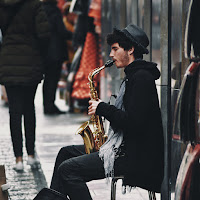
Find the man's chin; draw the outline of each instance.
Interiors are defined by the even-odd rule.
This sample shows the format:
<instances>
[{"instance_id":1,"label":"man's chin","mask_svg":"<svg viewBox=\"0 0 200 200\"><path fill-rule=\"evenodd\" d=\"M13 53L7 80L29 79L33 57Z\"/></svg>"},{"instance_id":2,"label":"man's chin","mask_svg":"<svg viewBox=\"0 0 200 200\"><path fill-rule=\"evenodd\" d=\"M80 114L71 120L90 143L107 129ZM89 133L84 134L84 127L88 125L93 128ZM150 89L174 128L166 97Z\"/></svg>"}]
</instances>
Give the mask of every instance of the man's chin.
<instances>
[{"instance_id":1,"label":"man's chin","mask_svg":"<svg viewBox=\"0 0 200 200\"><path fill-rule=\"evenodd\" d=\"M116 65L117 68L124 68L126 66Z\"/></svg>"}]
</instances>

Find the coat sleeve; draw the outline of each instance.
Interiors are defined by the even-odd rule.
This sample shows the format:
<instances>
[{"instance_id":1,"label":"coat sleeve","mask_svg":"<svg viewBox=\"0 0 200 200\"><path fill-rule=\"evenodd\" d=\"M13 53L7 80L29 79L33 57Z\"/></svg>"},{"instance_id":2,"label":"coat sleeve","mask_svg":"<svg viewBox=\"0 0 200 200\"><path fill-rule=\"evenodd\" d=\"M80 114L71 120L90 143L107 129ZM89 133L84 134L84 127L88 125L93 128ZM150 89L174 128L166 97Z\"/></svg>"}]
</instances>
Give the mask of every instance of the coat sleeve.
<instances>
[{"instance_id":1,"label":"coat sleeve","mask_svg":"<svg viewBox=\"0 0 200 200\"><path fill-rule=\"evenodd\" d=\"M158 108L159 108L157 96L157 92L154 80L136 80L133 85L134 86L129 87L130 91L125 98L128 116L126 125L130 131L130 129L137 130L134 132L139 132L144 133L146 128L151 121L152 118L154 118L154 114L157 115Z\"/></svg>"},{"instance_id":2,"label":"coat sleeve","mask_svg":"<svg viewBox=\"0 0 200 200\"><path fill-rule=\"evenodd\" d=\"M129 83L127 83L124 99L125 112L120 109L117 109L115 106L107 104L103 102L100 103L97 108L96 113L98 115L103 116L109 121L110 121L112 127L117 127L115 128L122 129L125 134L127 129L129 130L133 128L141 131L146 122L148 117L152 112L153 108L153 104L154 104L152 95L155 94L155 84L153 80L134 80L133 82Z\"/></svg>"},{"instance_id":3,"label":"coat sleeve","mask_svg":"<svg viewBox=\"0 0 200 200\"><path fill-rule=\"evenodd\" d=\"M36 34L39 39L49 39L50 37L50 28L46 14L42 6L42 4L43 3L39 2L35 5L35 29Z\"/></svg>"},{"instance_id":4,"label":"coat sleeve","mask_svg":"<svg viewBox=\"0 0 200 200\"><path fill-rule=\"evenodd\" d=\"M59 32L60 37L66 40L72 39L72 32L68 31L65 26L64 24L62 15L58 7L55 11L55 13L51 13L52 16L49 17L51 17L51 21L54 27L54 30L55 28L58 34Z\"/></svg>"}]
</instances>

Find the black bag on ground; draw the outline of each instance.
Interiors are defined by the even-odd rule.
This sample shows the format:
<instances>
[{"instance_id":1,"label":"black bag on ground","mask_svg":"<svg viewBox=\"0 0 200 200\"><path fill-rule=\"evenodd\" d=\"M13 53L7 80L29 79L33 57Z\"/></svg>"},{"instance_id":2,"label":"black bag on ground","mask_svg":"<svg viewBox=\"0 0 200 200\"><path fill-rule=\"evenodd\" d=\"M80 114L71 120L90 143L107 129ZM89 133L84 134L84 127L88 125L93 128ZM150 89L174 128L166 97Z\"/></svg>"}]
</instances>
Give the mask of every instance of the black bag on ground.
<instances>
[{"instance_id":1,"label":"black bag on ground","mask_svg":"<svg viewBox=\"0 0 200 200\"><path fill-rule=\"evenodd\" d=\"M37 195L33 200L69 200L69 199L59 192L55 190L48 188L43 188Z\"/></svg>"}]
</instances>

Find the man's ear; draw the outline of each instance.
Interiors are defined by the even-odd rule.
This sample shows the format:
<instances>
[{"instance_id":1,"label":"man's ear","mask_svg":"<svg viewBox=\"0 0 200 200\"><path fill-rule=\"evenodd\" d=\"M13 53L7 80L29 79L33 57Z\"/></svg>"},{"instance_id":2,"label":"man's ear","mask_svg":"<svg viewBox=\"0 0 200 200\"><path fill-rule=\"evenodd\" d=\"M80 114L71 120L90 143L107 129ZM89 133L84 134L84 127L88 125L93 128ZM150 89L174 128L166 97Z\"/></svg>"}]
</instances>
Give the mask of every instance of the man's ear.
<instances>
[{"instance_id":1,"label":"man's ear","mask_svg":"<svg viewBox=\"0 0 200 200\"><path fill-rule=\"evenodd\" d=\"M132 47L132 48L128 50L129 55L133 54L134 50L134 47Z\"/></svg>"}]
</instances>

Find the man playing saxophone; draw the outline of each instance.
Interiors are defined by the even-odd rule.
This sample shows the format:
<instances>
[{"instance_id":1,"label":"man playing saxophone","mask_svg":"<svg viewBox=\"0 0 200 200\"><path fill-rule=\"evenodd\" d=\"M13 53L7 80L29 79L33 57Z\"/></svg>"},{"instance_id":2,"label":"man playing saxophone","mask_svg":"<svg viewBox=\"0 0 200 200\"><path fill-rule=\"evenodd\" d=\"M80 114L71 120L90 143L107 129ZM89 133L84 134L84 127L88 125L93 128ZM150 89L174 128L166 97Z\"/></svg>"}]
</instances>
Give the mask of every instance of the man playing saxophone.
<instances>
[{"instance_id":1,"label":"man playing saxophone","mask_svg":"<svg viewBox=\"0 0 200 200\"><path fill-rule=\"evenodd\" d=\"M116 100L115 105L110 105L100 100L89 100L88 114L93 115L95 114L105 118L110 122L110 126L108 134L108 138L104 144L100 147L99 151L86 154L84 145L72 146L63 147L59 152L56 159L54 171L51 184L51 188L63 194L72 200L91 200L92 198L86 183L92 180L96 180L115 176L124 175L123 185L133 187L137 186L151 191L160 192L163 177L164 161L164 147L161 115L160 110L155 80L160 77L160 73L156 66L157 64L143 60L143 54L148 54L149 39L143 30L133 24L129 24L126 28L121 30L114 28L112 33L107 35L107 42L111 47L110 56L114 62L117 68L124 68L125 76L120 87Z\"/></svg>"}]
</instances>

